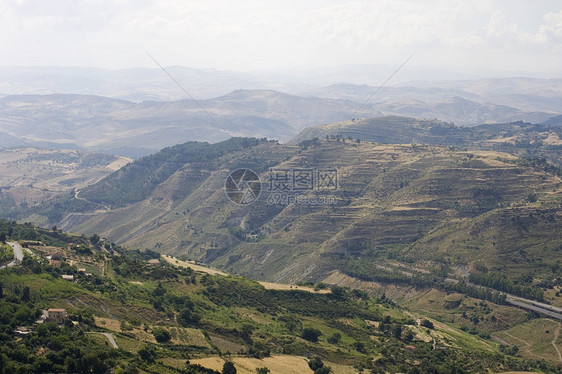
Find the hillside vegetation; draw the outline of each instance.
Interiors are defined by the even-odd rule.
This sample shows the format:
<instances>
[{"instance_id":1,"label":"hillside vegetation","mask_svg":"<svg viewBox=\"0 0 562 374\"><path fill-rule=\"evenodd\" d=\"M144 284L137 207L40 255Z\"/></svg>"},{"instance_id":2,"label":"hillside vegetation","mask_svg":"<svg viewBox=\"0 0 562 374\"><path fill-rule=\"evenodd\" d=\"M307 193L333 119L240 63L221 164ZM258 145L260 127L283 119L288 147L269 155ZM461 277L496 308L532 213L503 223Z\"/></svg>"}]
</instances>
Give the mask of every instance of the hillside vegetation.
<instances>
[{"instance_id":1,"label":"hillside vegetation","mask_svg":"<svg viewBox=\"0 0 562 374\"><path fill-rule=\"evenodd\" d=\"M271 366L279 373L290 373L292 366L297 365L312 373L301 356L309 357L315 368L332 365L333 369L320 372L354 372L353 368L375 372L404 372L416 369L421 372L524 370L536 369L554 371L559 369L542 361L526 361L501 352L500 346L489 340L464 332L457 327L424 320L419 327L410 313L403 312L386 299L374 299L364 292L333 286L328 294L293 290L269 290L255 282L239 276L212 275L158 261L159 255L152 251L127 250L95 237L76 236L0 221L0 231L11 229L13 241L17 238L35 254L25 257L21 265L0 271L0 359L2 370L7 373L23 372L46 373L62 372L83 373L105 373L109 368L121 373L213 373L216 360L231 361L241 368L248 365ZM53 322L34 323L41 315L41 309L64 308L69 312L66 322L59 326ZM49 264L46 255L59 252L63 259L60 267ZM61 274L74 275L74 283L61 279ZM114 339L118 348L113 348L101 332ZM13 339L26 326L30 332ZM85 266L89 269L88 273L78 269Z\"/></svg>"}]
</instances>

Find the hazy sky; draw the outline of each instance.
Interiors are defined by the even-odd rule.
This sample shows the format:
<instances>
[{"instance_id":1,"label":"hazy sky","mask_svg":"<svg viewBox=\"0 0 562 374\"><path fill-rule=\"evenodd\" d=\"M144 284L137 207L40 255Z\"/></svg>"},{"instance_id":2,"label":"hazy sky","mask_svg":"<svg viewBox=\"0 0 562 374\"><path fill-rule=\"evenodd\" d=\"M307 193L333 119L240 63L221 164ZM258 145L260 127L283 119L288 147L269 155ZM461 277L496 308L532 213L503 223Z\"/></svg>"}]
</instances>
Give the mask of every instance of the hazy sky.
<instances>
[{"instance_id":1,"label":"hazy sky","mask_svg":"<svg viewBox=\"0 0 562 374\"><path fill-rule=\"evenodd\" d=\"M418 67L447 67L457 69L480 69L562 73L562 1L451 1L399 1L279 0L275 1L227 0L196 1L176 0L111 0L87 1L65 0L0 0L0 65L94 66L108 68L121 68L142 66L155 67L144 51L150 51L163 65L182 65L190 67L236 70L270 69L301 66L317 67L347 64L399 64L415 51L415 56L411 63Z\"/></svg>"}]
</instances>

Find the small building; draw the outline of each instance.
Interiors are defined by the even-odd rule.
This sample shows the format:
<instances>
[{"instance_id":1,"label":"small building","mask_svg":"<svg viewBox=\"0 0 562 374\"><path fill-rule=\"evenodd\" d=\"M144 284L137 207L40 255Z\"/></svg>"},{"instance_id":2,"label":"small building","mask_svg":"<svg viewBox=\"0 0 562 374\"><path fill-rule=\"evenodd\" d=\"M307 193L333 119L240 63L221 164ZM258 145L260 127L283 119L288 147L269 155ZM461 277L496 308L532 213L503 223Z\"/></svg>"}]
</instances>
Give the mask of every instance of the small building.
<instances>
[{"instance_id":1,"label":"small building","mask_svg":"<svg viewBox=\"0 0 562 374\"><path fill-rule=\"evenodd\" d=\"M149 265L154 266L160 266L160 260L158 259L151 259L147 261Z\"/></svg>"},{"instance_id":2,"label":"small building","mask_svg":"<svg viewBox=\"0 0 562 374\"><path fill-rule=\"evenodd\" d=\"M74 281L74 276L72 275L67 275L63 274L62 277L64 280L73 281Z\"/></svg>"},{"instance_id":3,"label":"small building","mask_svg":"<svg viewBox=\"0 0 562 374\"><path fill-rule=\"evenodd\" d=\"M78 271L81 272L85 273L86 271L86 269L84 268L78 268Z\"/></svg>"},{"instance_id":4,"label":"small building","mask_svg":"<svg viewBox=\"0 0 562 374\"><path fill-rule=\"evenodd\" d=\"M47 312L47 317L46 321L50 322L54 322L58 324L63 324L67 316L66 310L62 309L50 308Z\"/></svg>"}]
</instances>

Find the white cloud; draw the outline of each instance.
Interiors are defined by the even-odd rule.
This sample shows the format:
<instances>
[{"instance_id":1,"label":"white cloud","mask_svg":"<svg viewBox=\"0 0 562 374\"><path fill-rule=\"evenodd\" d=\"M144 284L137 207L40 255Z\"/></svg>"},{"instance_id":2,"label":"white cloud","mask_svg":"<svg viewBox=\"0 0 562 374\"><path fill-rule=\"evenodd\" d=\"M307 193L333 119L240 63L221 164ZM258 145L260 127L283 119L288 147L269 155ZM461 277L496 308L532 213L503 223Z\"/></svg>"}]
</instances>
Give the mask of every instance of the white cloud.
<instances>
[{"instance_id":1,"label":"white cloud","mask_svg":"<svg viewBox=\"0 0 562 374\"><path fill-rule=\"evenodd\" d=\"M522 69L558 69L556 62L562 58L562 5L555 1L543 2L483 1L477 0L458 2L449 1L367 0L299 0L274 1L242 0L234 2L224 0L194 1L175 0L159 1L154 0L86 1L21 0L17 2L0 3L0 65L90 65L108 67L151 66L151 61L143 54L146 48L166 64L241 70L300 65L323 65L383 63L397 64L415 50L419 51L414 63L439 66L485 67L482 60L491 68L501 69L508 57ZM540 57L540 63L526 61L529 54Z\"/></svg>"}]
</instances>

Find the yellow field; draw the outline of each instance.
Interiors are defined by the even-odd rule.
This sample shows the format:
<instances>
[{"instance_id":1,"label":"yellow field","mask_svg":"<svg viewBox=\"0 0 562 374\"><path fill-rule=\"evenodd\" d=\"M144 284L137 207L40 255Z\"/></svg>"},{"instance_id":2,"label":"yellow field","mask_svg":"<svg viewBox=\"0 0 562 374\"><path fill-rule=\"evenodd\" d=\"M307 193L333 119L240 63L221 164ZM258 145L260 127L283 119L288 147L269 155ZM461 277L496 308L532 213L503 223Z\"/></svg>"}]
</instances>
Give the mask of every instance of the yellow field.
<instances>
[{"instance_id":1,"label":"yellow field","mask_svg":"<svg viewBox=\"0 0 562 374\"><path fill-rule=\"evenodd\" d=\"M162 258L168 262L173 265L178 266L188 267L196 271L204 272L213 275L221 275L225 276L229 274L222 271L199 265L198 265L191 261L183 261L171 256L163 255ZM312 287L299 286L295 285L273 283L269 282L264 282L260 281L259 283L267 289L280 290L298 290L310 292L315 293L330 293L331 291L327 289L315 291Z\"/></svg>"},{"instance_id":2,"label":"yellow field","mask_svg":"<svg viewBox=\"0 0 562 374\"><path fill-rule=\"evenodd\" d=\"M316 290L314 288L310 287L294 285L266 282L260 281L259 283L267 289L280 290L298 290L310 292L315 293L328 293L332 292L328 289Z\"/></svg>"},{"instance_id":3,"label":"yellow field","mask_svg":"<svg viewBox=\"0 0 562 374\"><path fill-rule=\"evenodd\" d=\"M173 265L179 266L188 267L196 271L204 272L213 275L221 275L226 276L228 274L219 270L206 267L198 265L191 261L183 261L171 256L163 255L162 258L168 262Z\"/></svg>"},{"instance_id":4,"label":"yellow field","mask_svg":"<svg viewBox=\"0 0 562 374\"><path fill-rule=\"evenodd\" d=\"M299 374L311 372L306 359L302 357L281 355L278 355L259 359L244 357L232 357L231 360L234 364L239 374L255 374L257 368L266 367L270 369L271 373L278 374ZM199 364L205 367L219 371L221 371L225 361L223 358L216 356L191 360L189 361L193 364ZM325 362L325 364L331 367L334 374L356 374L357 372L353 367L334 364Z\"/></svg>"}]
</instances>

